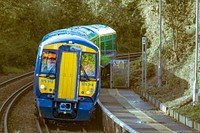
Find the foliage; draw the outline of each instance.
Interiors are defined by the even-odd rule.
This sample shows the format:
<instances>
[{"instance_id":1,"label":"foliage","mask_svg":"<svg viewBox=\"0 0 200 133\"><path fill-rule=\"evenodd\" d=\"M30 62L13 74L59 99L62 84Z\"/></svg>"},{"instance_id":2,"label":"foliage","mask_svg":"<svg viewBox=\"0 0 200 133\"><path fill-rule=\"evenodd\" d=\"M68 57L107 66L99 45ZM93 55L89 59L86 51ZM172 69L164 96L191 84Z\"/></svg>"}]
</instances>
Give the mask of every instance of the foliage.
<instances>
[{"instance_id":1,"label":"foliage","mask_svg":"<svg viewBox=\"0 0 200 133\"><path fill-rule=\"evenodd\" d=\"M111 59L109 57L101 55L101 65L103 66L107 65L110 61Z\"/></svg>"},{"instance_id":2,"label":"foliage","mask_svg":"<svg viewBox=\"0 0 200 133\"><path fill-rule=\"evenodd\" d=\"M150 75L147 80L147 92L151 95L155 97L160 101L165 103L168 107L179 108L178 111L180 114L186 116L190 119L195 121L200 122L200 117L198 113L200 105L191 105L192 101L191 88L193 88L194 78L194 70L195 52L194 48L195 26L195 0L183 0L185 1L177 0L178 1L170 0L164 0L162 4L163 5L162 14L162 37L161 54L162 80L162 84L161 88L157 89L157 76L152 66L150 72L148 69L147 74L150 73ZM147 58L148 63L153 63L157 68L159 44L159 30L160 26L159 19L159 0L153 0L150 1L146 0L140 0L141 10L141 15L144 19L144 24L141 28L145 29L149 47L147 51Z\"/></svg>"},{"instance_id":3,"label":"foliage","mask_svg":"<svg viewBox=\"0 0 200 133\"><path fill-rule=\"evenodd\" d=\"M25 68L29 66L35 66L35 59L39 43L44 35L51 31L56 29L68 27L73 25L86 24L90 21L93 15L91 14L89 9L87 8L87 4L82 3L82 1L78 0L70 0L66 1L60 0L57 1L53 0L42 1L38 0L34 1L26 0L19 0L17 1L12 0L8 1L0 1L0 13L1 11L0 18L1 16L0 25L0 39L1 37L0 44L1 48L0 51L0 55L5 58L0 58L0 73L4 73L3 68L5 67L10 68L10 66L14 66L18 68Z\"/></svg>"},{"instance_id":4,"label":"foliage","mask_svg":"<svg viewBox=\"0 0 200 133\"><path fill-rule=\"evenodd\" d=\"M2 69L3 73L6 74L19 74L25 72L23 71L25 70L14 67L5 67L5 65Z\"/></svg>"},{"instance_id":5,"label":"foliage","mask_svg":"<svg viewBox=\"0 0 200 133\"><path fill-rule=\"evenodd\" d=\"M98 14L95 23L102 23L110 26L116 30L117 34L117 52L120 53L137 52L141 51L141 38L142 34L141 31L141 27L143 23L142 18L139 14L139 9L134 7L137 7L138 1L134 0L133 2L128 3L128 5L124 6L122 5L122 1L120 0L114 0L116 1L108 2L110 1L105 2L101 2L96 8Z\"/></svg>"},{"instance_id":6,"label":"foliage","mask_svg":"<svg viewBox=\"0 0 200 133\"><path fill-rule=\"evenodd\" d=\"M199 122L200 122L200 117L199 113L196 112L199 112L200 108L200 104L198 104L194 106L190 104L188 105L187 105L177 110L178 114L179 112L180 114L185 116L189 118L194 121ZM189 112L191 113L188 113Z\"/></svg>"},{"instance_id":7,"label":"foliage","mask_svg":"<svg viewBox=\"0 0 200 133\"><path fill-rule=\"evenodd\" d=\"M192 18L191 14L190 14L192 6L193 6L193 1L189 0L181 1L172 1L168 0L167 2L163 4L163 11L164 24L171 29L172 36L169 41L168 39L167 41L168 45L172 45L167 47L172 51L170 53L174 55L175 59L175 60L179 62L181 57L182 57L182 53L187 53L188 41L189 41L191 37L187 35L185 29L186 25L190 25L193 23L193 19L189 19ZM164 35L167 39L167 33L166 31Z\"/></svg>"},{"instance_id":8,"label":"foliage","mask_svg":"<svg viewBox=\"0 0 200 133\"><path fill-rule=\"evenodd\" d=\"M128 6L123 6L120 0L110 2L100 1L97 9L96 10L98 14L94 15L92 11L95 8L86 2L89 0L48 0L44 1L38 0L33 1L29 0L11 0L7 1L0 1L0 18L1 16L0 25L0 45L2 49L0 49L0 53L4 58L0 58L0 73L3 73L2 68L5 66L13 66L20 68L24 68L28 66L35 66L35 59L39 43L44 35L54 30L68 27L76 25L85 25L97 23L106 24L116 29L117 33L118 52L127 52L140 51L140 33L141 19L138 15L138 10L134 8L136 2L129 3ZM134 11L134 14L131 13Z\"/></svg>"}]
</instances>

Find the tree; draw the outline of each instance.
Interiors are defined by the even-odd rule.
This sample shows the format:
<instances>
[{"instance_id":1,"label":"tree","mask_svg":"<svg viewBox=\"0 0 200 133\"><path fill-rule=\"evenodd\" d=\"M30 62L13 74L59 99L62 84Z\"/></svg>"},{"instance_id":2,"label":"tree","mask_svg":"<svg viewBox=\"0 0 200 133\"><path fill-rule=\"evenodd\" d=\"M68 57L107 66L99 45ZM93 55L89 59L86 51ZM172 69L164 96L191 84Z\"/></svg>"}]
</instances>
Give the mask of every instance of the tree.
<instances>
[{"instance_id":1,"label":"tree","mask_svg":"<svg viewBox=\"0 0 200 133\"><path fill-rule=\"evenodd\" d=\"M141 34L142 18L139 14L139 10L140 9L136 8L138 4L138 1L135 1L131 2L127 5L122 5L122 1L120 0L117 0L113 1L108 1L100 3L99 2L98 9L98 17L97 15L98 23L100 23L105 24L110 26L117 31L117 42L118 52L122 53L131 52L141 51Z\"/></svg>"},{"instance_id":2,"label":"tree","mask_svg":"<svg viewBox=\"0 0 200 133\"><path fill-rule=\"evenodd\" d=\"M180 62L180 58L181 54L186 52L187 42L185 41L189 38L188 37L185 31L185 25L186 25L192 22L190 22L188 14L190 14L193 4L193 0L186 0L182 1L182 0L175 1L167 0L166 3L163 4L163 9L164 25L165 25L171 29L172 33L172 48L171 48L174 54L176 61Z\"/></svg>"}]
</instances>

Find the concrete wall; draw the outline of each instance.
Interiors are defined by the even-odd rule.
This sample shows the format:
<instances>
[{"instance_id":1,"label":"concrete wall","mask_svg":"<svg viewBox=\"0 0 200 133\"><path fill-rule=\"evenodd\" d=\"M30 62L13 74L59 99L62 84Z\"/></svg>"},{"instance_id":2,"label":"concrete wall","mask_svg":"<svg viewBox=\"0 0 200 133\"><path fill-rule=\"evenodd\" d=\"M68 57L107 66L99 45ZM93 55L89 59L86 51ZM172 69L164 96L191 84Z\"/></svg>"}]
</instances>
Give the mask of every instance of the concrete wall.
<instances>
[{"instance_id":1,"label":"concrete wall","mask_svg":"<svg viewBox=\"0 0 200 133\"><path fill-rule=\"evenodd\" d=\"M101 102L98 99L98 103L100 107L102 115L103 131L106 133L139 133L133 129L129 126L119 119L103 106Z\"/></svg>"}]
</instances>

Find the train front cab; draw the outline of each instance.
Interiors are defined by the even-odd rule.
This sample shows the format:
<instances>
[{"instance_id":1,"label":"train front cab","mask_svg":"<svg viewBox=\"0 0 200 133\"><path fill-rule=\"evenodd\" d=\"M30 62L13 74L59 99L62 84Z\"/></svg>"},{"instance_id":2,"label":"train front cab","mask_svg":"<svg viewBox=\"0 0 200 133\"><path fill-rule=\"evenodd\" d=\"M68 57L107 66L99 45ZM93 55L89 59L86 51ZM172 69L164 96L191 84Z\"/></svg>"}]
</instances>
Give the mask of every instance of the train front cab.
<instances>
[{"instance_id":1,"label":"train front cab","mask_svg":"<svg viewBox=\"0 0 200 133\"><path fill-rule=\"evenodd\" d=\"M62 45L58 44L52 44L45 47L41 55L42 59L38 60L37 66L41 69L36 70L35 85L36 101L38 110L43 118L63 120L82 121L89 120L92 113L94 109L99 91L99 58L99 51L91 48L87 46L84 46L80 44L66 45ZM55 73L52 67L49 72L44 73L42 67L45 61L44 60L46 55L52 55L53 52L56 58ZM51 45L53 45L54 49L51 49ZM57 49L55 49L55 45L57 45Z\"/></svg>"}]
</instances>

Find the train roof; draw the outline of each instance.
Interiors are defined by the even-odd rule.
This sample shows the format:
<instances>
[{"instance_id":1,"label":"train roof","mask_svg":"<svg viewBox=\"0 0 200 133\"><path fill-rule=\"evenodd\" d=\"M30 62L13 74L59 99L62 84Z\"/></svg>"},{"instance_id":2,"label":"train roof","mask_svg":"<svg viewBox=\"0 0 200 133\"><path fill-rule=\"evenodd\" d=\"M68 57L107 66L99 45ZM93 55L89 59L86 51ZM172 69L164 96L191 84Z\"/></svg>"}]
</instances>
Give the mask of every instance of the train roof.
<instances>
[{"instance_id":1,"label":"train roof","mask_svg":"<svg viewBox=\"0 0 200 133\"><path fill-rule=\"evenodd\" d=\"M98 36L98 34L92 30L87 28L84 26L74 26L67 29L71 29L72 31L76 31L77 33L84 34L86 37L87 35L87 38L91 40L92 39Z\"/></svg>"},{"instance_id":2,"label":"train roof","mask_svg":"<svg viewBox=\"0 0 200 133\"><path fill-rule=\"evenodd\" d=\"M84 26L92 30L98 34L101 35L108 34L112 34L112 33L116 34L116 31L110 27L106 25L98 24L94 24L92 25Z\"/></svg>"},{"instance_id":3,"label":"train roof","mask_svg":"<svg viewBox=\"0 0 200 133\"><path fill-rule=\"evenodd\" d=\"M49 33L43 37L42 41L44 41L49 38L53 36L62 35L63 34L76 35L87 39L87 36L83 33L75 31L73 31L73 30L69 28L64 28L66 29L62 29L54 31Z\"/></svg>"},{"instance_id":4,"label":"train roof","mask_svg":"<svg viewBox=\"0 0 200 133\"><path fill-rule=\"evenodd\" d=\"M100 50L99 49L98 47L89 40L85 38L80 37L80 36L68 34L59 34L61 35L56 35L49 38L45 40L40 43L40 47L43 47L47 45L57 43L64 42L74 44L74 43L81 44L82 44L91 48L95 50L96 51Z\"/></svg>"},{"instance_id":5,"label":"train roof","mask_svg":"<svg viewBox=\"0 0 200 133\"><path fill-rule=\"evenodd\" d=\"M44 41L54 36L61 35L65 34L74 35L85 38L86 39L90 40L98 36L104 35L107 34L116 34L116 31L110 27L105 25L99 24L92 24L94 25L79 26L75 26L63 29L57 30L54 31L49 33L43 37L42 41Z\"/></svg>"}]
</instances>

